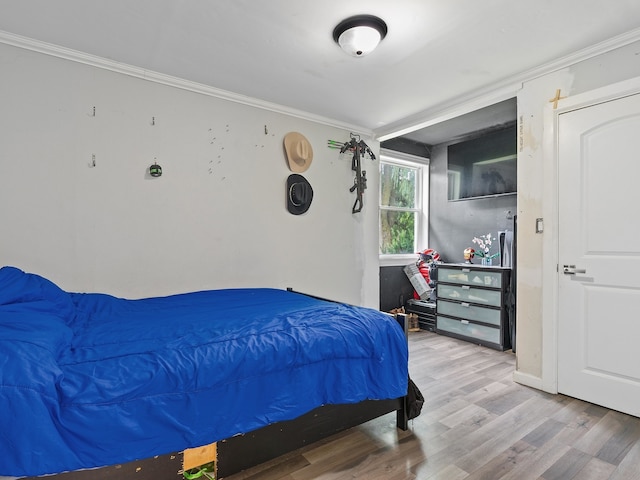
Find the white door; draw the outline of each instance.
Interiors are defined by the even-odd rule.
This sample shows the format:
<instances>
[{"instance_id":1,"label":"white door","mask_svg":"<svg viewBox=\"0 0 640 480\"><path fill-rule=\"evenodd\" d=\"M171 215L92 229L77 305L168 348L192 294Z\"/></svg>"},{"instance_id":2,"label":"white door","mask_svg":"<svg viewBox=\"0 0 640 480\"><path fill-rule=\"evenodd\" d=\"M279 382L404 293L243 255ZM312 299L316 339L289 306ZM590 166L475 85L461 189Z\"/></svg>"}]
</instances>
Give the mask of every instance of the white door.
<instances>
[{"instance_id":1,"label":"white door","mask_svg":"<svg viewBox=\"0 0 640 480\"><path fill-rule=\"evenodd\" d=\"M558 392L640 417L640 93L584 108L560 114L558 123L559 199L559 241Z\"/></svg>"}]
</instances>

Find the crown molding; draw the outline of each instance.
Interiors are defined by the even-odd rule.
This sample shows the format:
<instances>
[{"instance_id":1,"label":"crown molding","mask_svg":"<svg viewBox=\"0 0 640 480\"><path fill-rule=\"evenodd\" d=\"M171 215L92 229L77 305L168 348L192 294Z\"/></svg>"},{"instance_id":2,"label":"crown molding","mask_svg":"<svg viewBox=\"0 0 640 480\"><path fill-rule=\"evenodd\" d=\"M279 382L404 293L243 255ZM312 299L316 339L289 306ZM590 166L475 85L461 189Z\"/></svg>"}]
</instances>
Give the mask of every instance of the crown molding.
<instances>
[{"instance_id":1,"label":"crown molding","mask_svg":"<svg viewBox=\"0 0 640 480\"><path fill-rule=\"evenodd\" d=\"M478 89L465 95L457 97L448 103L442 104L403 119L396 123L388 125L380 129L374 130L375 138L380 141L388 140L465 114L517 96L517 92L521 89L524 83L565 68L640 40L640 28L638 28L539 66L509 77L493 84L489 87Z\"/></svg>"},{"instance_id":2,"label":"crown molding","mask_svg":"<svg viewBox=\"0 0 640 480\"><path fill-rule=\"evenodd\" d=\"M373 138L373 130L361 126L337 121L329 118L240 94L192 81L142 68L45 42L0 30L0 43L75 62L129 76L200 94L281 114L349 131Z\"/></svg>"},{"instance_id":3,"label":"crown molding","mask_svg":"<svg viewBox=\"0 0 640 480\"><path fill-rule=\"evenodd\" d=\"M507 78L486 88L456 98L452 101L418 113L400 121L376 130L342 122L332 119L210 86L138 67L14 34L0 30L0 42L17 47L134 77L161 84L301 119L349 131L382 141L421 129L516 96L523 83L640 40L640 28L638 28L516 75Z\"/></svg>"}]
</instances>

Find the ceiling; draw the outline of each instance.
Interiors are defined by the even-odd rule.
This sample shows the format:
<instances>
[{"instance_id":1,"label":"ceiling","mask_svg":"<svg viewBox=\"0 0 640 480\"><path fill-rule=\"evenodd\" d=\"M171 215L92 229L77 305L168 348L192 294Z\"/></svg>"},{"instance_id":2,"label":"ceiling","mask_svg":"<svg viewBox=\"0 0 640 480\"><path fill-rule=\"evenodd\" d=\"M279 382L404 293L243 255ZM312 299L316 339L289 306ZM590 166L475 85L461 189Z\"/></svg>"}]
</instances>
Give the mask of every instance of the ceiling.
<instances>
[{"instance_id":1,"label":"ceiling","mask_svg":"<svg viewBox=\"0 0 640 480\"><path fill-rule=\"evenodd\" d=\"M452 123L442 124L437 120L467 100L494 90L497 101L506 100L515 85L545 65L556 65L558 60L612 40L640 39L640 0L455 0L348 0L133 0L0 0L0 30L14 38L25 37L201 84L370 131L382 139L419 128L431 145L451 134ZM343 53L332 39L332 30L343 18L362 13L377 15L387 21L388 35L373 53L359 59Z\"/></svg>"}]
</instances>

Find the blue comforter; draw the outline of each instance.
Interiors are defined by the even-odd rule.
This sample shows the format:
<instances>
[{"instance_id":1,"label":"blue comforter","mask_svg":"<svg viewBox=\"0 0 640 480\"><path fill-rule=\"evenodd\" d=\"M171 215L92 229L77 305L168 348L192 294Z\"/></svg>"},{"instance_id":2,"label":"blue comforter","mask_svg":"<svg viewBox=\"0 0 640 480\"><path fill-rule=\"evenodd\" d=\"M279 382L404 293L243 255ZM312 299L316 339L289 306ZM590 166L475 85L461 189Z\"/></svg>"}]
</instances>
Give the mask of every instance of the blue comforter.
<instances>
[{"instance_id":1,"label":"blue comforter","mask_svg":"<svg viewBox=\"0 0 640 480\"><path fill-rule=\"evenodd\" d=\"M236 289L207 291L131 301L103 294L68 293L42 277L7 266L0 270L0 476L30 476L121 463L211 443L276 422L294 418L324 404L354 403L367 399L382 399L402 397L407 391L407 347L403 332L392 318L375 310L324 301L277 289Z\"/></svg>"}]
</instances>

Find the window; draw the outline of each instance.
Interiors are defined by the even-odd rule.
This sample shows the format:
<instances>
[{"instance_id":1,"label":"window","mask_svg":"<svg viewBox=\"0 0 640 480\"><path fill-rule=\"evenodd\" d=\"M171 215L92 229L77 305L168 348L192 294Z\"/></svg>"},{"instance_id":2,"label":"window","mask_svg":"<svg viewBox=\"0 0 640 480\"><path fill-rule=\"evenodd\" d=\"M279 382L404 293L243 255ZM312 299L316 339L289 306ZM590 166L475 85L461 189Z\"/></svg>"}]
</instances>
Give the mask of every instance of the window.
<instances>
[{"instance_id":1,"label":"window","mask_svg":"<svg viewBox=\"0 0 640 480\"><path fill-rule=\"evenodd\" d=\"M415 254L418 250L427 248L426 221L426 214L427 210L423 186L428 185L428 162L427 158L422 158L382 149L380 163L380 206L379 241L381 258L388 258L406 261L402 256L409 256L415 259Z\"/></svg>"}]
</instances>

